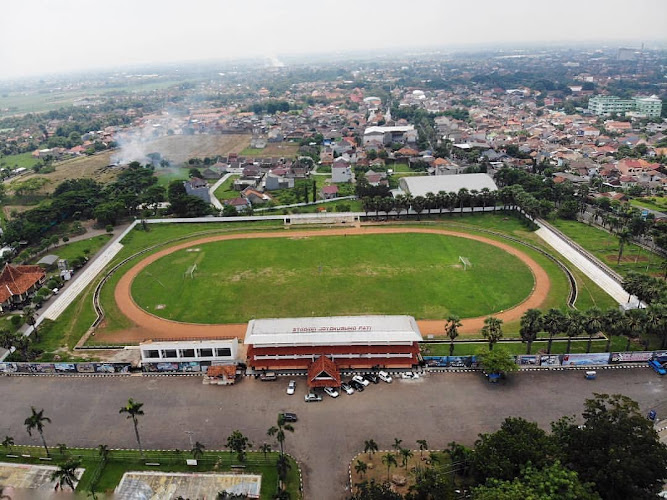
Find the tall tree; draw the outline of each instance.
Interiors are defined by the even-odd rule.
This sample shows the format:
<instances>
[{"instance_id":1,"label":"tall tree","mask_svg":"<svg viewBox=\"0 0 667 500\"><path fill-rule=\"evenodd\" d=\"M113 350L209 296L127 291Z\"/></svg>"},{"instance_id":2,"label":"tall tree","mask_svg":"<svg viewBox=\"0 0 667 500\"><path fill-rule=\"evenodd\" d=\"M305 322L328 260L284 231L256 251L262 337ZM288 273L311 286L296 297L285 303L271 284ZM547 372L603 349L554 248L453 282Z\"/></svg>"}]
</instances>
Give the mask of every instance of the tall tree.
<instances>
[{"instance_id":1,"label":"tall tree","mask_svg":"<svg viewBox=\"0 0 667 500\"><path fill-rule=\"evenodd\" d=\"M586 319L585 314L578 310L572 310L568 312L567 319L567 327L566 331L568 338L567 346L566 351L569 355L571 348L571 342L573 337L579 337L585 330L585 325Z\"/></svg>"},{"instance_id":2,"label":"tall tree","mask_svg":"<svg viewBox=\"0 0 667 500\"><path fill-rule=\"evenodd\" d=\"M282 413L279 413L277 420L277 425L270 427L267 431L267 436L275 436L280 446L280 450L281 456L284 455L284 451L285 431L294 432L293 426L286 422Z\"/></svg>"},{"instance_id":3,"label":"tall tree","mask_svg":"<svg viewBox=\"0 0 667 500\"><path fill-rule=\"evenodd\" d=\"M502 326L502 320L493 316L490 316L485 319L483 327L481 332L483 337L488 340L489 346L489 350L493 350L494 344L503 337Z\"/></svg>"},{"instance_id":4,"label":"tall tree","mask_svg":"<svg viewBox=\"0 0 667 500\"><path fill-rule=\"evenodd\" d=\"M624 246L631 241L632 235L628 230L624 230L618 233L619 245L619 251L618 255L617 264L620 264L621 259L623 254Z\"/></svg>"},{"instance_id":5,"label":"tall tree","mask_svg":"<svg viewBox=\"0 0 667 500\"><path fill-rule=\"evenodd\" d=\"M133 423L135 434L136 439L139 447L141 457L144 455L139 432L138 427L138 417L144 415L142 408L143 404L130 398L125 406L121 407L119 411L120 414L127 413L127 419L131 419Z\"/></svg>"},{"instance_id":6,"label":"tall tree","mask_svg":"<svg viewBox=\"0 0 667 500\"><path fill-rule=\"evenodd\" d=\"M423 452L424 450L428 450L428 444L426 440L424 439L420 439L422 440L417 440L416 443L418 444L420 453L420 459L423 459Z\"/></svg>"},{"instance_id":7,"label":"tall tree","mask_svg":"<svg viewBox=\"0 0 667 500\"><path fill-rule=\"evenodd\" d=\"M25 419L24 424L29 435L32 436L32 431L36 429L40 435L43 445L46 451L47 457L50 457L50 453L45 440L43 432L45 423L50 423L51 419L44 416L44 411L42 408L39 412L33 407L31 407L31 416Z\"/></svg>"},{"instance_id":8,"label":"tall tree","mask_svg":"<svg viewBox=\"0 0 667 500\"><path fill-rule=\"evenodd\" d=\"M401 457L403 467L407 470L407 467L409 459L412 458L413 454L412 450L411 450L407 448L401 448L398 450Z\"/></svg>"},{"instance_id":9,"label":"tall tree","mask_svg":"<svg viewBox=\"0 0 667 500\"><path fill-rule=\"evenodd\" d=\"M382 458L382 463L387 466L387 481L389 481L389 479L390 471L391 467L396 467L398 466L397 462L396 455L390 452L391 453L386 453Z\"/></svg>"},{"instance_id":10,"label":"tall tree","mask_svg":"<svg viewBox=\"0 0 667 500\"><path fill-rule=\"evenodd\" d=\"M201 442L197 441L196 441L192 448L191 453L194 459L197 460L201 459L204 453L205 447ZM229 443L229 439L228 437L228 441Z\"/></svg>"},{"instance_id":11,"label":"tall tree","mask_svg":"<svg viewBox=\"0 0 667 500\"><path fill-rule=\"evenodd\" d=\"M355 465L355 472L359 475L363 477L363 475L367 472L368 466L366 463L361 460L358 459Z\"/></svg>"},{"instance_id":12,"label":"tall tree","mask_svg":"<svg viewBox=\"0 0 667 500\"><path fill-rule=\"evenodd\" d=\"M252 446L250 442L248 437L244 436L240 431L234 430L230 436L228 436L226 446L232 451L237 453L237 457L239 461L243 462L245 459L245 455L246 449Z\"/></svg>"},{"instance_id":13,"label":"tall tree","mask_svg":"<svg viewBox=\"0 0 667 500\"><path fill-rule=\"evenodd\" d=\"M542 328L542 314L540 310L536 309L528 309L522 316L520 322L520 328L519 332L523 341L527 343L527 354L531 354L531 348L533 342Z\"/></svg>"},{"instance_id":14,"label":"tall tree","mask_svg":"<svg viewBox=\"0 0 667 500\"><path fill-rule=\"evenodd\" d=\"M598 334L602 329L604 324L603 319L603 313L598 307L594 306L587 310L585 314L585 330L588 335L587 349L586 353L590 353L592 344L592 340L593 336Z\"/></svg>"},{"instance_id":15,"label":"tall tree","mask_svg":"<svg viewBox=\"0 0 667 500\"><path fill-rule=\"evenodd\" d=\"M76 469L80 466L81 462L79 460L71 459L60 465L57 470L53 471L50 477L52 481L56 481L55 490L62 490L64 486L68 486L73 492L75 488L75 484L78 480L76 473Z\"/></svg>"},{"instance_id":16,"label":"tall tree","mask_svg":"<svg viewBox=\"0 0 667 500\"><path fill-rule=\"evenodd\" d=\"M264 458L266 461L267 457L268 453L269 453L273 450L272 449L271 445L267 443L263 443L259 448L259 451L264 454Z\"/></svg>"},{"instance_id":17,"label":"tall tree","mask_svg":"<svg viewBox=\"0 0 667 500\"><path fill-rule=\"evenodd\" d=\"M453 357L454 347L454 340L459 336L458 329L463 326L458 316L454 315L449 315L446 321L445 328L446 335L450 338L450 344L449 355Z\"/></svg>"},{"instance_id":18,"label":"tall tree","mask_svg":"<svg viewBox=\"0 0 667 500\"><path fill-rule=\"evenodd\" d=\"M376 442L372 439L368 439L370 440L365 440L364 445L364 452L369 454L368 455L369 461L372 457L372 454L376 453L378 450L378 446Z\"/></svg>"}]
</instances>

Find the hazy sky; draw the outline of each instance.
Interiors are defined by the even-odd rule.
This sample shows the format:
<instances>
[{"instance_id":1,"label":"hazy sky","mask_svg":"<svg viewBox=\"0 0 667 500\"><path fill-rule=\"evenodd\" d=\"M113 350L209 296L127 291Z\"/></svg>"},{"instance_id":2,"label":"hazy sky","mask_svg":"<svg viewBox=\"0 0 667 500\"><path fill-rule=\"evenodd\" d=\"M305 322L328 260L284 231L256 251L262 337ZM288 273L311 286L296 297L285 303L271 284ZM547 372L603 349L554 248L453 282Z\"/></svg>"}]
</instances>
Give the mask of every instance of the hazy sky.
<instances>
[{"instance_id":1,"label":"hazy sky","mask_svg":"<svg viewBox=\"0 0 667 500\"><path fill-rule=\"evenodd\" d=\"M639 45L643 41L667 38L667 0L381 0L113 0L105 2L94 0L1 0L0 5L0 78L52 72L140 63L312 53L400 47L439 46L501 42L623 40Z\"/></svg>"}]
</instances>

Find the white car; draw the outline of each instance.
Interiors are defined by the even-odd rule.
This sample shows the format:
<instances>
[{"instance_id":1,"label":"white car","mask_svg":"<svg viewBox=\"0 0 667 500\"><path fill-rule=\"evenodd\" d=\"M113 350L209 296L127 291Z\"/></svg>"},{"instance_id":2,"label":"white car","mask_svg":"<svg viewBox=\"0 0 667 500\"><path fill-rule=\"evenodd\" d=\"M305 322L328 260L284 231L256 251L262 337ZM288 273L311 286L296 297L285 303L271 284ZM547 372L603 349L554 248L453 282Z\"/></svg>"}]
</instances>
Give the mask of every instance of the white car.
<instances>
[{"instance_id":1,"label":"white car","mask_svg":"<svg viewBox=\"0 0 667 500\"><path fill-rule=\"evenodd\" d=\"M379 371L377 374L380 379L387 383L391 383L393 379L392 378L387 372L383 371Z\"/></svg>"},{"instance_id":2,"label":"white car","mask_svg":"<svg viewBox=\"0 0 667 500\"><path fill-rule=\"evenodd\" d=\"M370 382L359 375L354 375L352 378L352 380L356 381L356 382L361 384L366 387L367 386L371 383Z\"/></svg>"},{"instance_id":3,"label":"white car","mask_svg":"<svg viewBox=\"0 0 667 500\"><path fill-rule=\"evenodd\" d=\"M400 377L403 379L417 379L419 378L419 374L410 371L408 372L401 372Z\"/></svg>"},{"instance_id":4,"label":"white car","mask_svg":"<svg viewBox=\"0 0 667 500\"><path fill-rule=\"evenodd\" d=\"M345 392L346 392L346 394L350 395L354 394L355 391L354 390L351 386L346 383L342 383L341 386L341 390Z\"/></svg>"},{"instance_id":5,"label":"white car","mask_svg":"<svg viewBox=\"0 0 667 500\"><path fill-rule=\"evenodd\" d=\"M330 387L325 387L324 390L324 392L333 398L337 398L339 395L338 391L335 390L337 389Z\"/></svg>"},{"instance_id":6,"label":"white car","mask_svg":"<svg viewBox=\"0 0 667 500\"><path fill-rule=\"evenodd\" d=\"M294 380L290 380L288 384L287 389L286 391L288 395L292 395L295 393L296 383Z\"/></svg>"}]
</instances>

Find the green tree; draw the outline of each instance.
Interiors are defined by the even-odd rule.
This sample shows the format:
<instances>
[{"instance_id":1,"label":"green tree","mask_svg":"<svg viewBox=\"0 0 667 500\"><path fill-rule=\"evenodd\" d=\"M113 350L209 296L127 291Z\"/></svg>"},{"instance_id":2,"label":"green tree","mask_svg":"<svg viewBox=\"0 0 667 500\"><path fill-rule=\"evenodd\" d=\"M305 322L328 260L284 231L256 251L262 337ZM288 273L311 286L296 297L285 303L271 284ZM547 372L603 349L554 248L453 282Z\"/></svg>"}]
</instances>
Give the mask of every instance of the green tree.
<instances>
[{"instance_id":1,"label":"green tree","mask_svg":"<svg viewBox=\"0 0 667 500\"><path fill-rule=\"evenodd\" d=\"M450 338L450 344L449 355L453 357L454 347L454 340L459 336L458 329L463 326L461 322L459 317L455 315L449 315L446 321L445 328L446 335Z\"/></svg>"},{"instance_id":2,"label":"green tree","mask_svg":"<svg viewBox=\"0 0 667 500\"><path fill-rule=\"evenodd\" d=\"M242 462L245 460L245 455L246 449L252 446L250 442L248 437L244 436L239 430L234 430L230 436L228 436L226 445L232 452L236 452L238 460Z\"/></svg>"},{"instance_id":3,"label":"green tree","mask_svg":"<svg viewBox=\"0 0 667 500\"><path fill-rule=\"evenodd\" d=\"M394 438L394 443L392 446L396 451L400 450L402 442L402 439Z\"/></svg>"},{"instance_id":4,"label":"green tree","mask_svg":"<svg viewBox=\"0 0 667 500\"><path fill-rule=\"evenodd\" d=\"M568 338L567 346L566 351L569 355L571 348L571 342L573 337L578 337L582 335L585 331L586 327L586 316L581 311L577 310L570 310L567 315L567 326L566 331Z\"/></svg>"},{"instance_id":5,"label":"green tree","mask_svg":"<svg viewBox=\"0 0 667 500\"><path fill-rule=\"evenodd\" d=\"M527 354L531 354L531 349L533 341L536 339L538 334L542 328L542 314L540 310L536 309L528 309L522 316L520 322L520 328L519 332L523 341L527 343Z\"/></svg>"},{"instance_id":6,"label":"green tree","mask_svg":"<svg viewBox=\"0 0 667 500\"><path fill-rule=\"evenodd\" d=\"M144 453L143 452L140 436L138 428L138 417L144 415L142 408L143 404L130 398L125 406L121 407L119 411L120 414L127 413L127 419L131 419L133 423L135 434L136 439L138 444L141 456L143 457Z\"/></svg>"},{"instance_id":7,"label":"green tree","mask_svg":"<svg viewBox=\"0 0 667 500\"><path fill-rule=\"evenodd\" d=\"M267 436L275 436L280 446L280 452L281 456L284 455L284 451L285 431L294 432L293 426L285 421L283 413L279 413L277 420L277 425L270 427L267 431Z\"/></svg>"},{"instance_id":8,"label":"green tree","mask_svg":"<svg viewBox=\"0 0 667 500\"><path fill-rule=\"evenodd\" d=\"M489 350L493 350L494 344L503 337L502 326L502 320L493 316L490 316L485 319L483 328L481 332L483 337L488 340L489 346Z\"/></svg>"},{"instance_id":9,"label":"green tree","mask_svg":"<svg viewBox=\"0 0 667 500\"><path fill-rule=\"evenodd\" d=\"M75 488L75 484L78 480L76 473L76 469L80 466L81 462L79 460L71 459L60 465L57 470L53 471L50 477L52 481L56 481L55 490L61 489L62 490L64 486L68 486L73 492Z\"/></svg>"},{"instance_id":10,"label":"green tree","mask_svg":"<svg viewBox=\"0 0 667 500\"><path fill-rule=\"evenodd\" d=\"M364 452L369 454L368 455L369 460L371 460L372 456L372 454L376 453L378 450L378 446L376 442L372 439L368 439L370 440L365 440L364 445Z\"/></svg>"},{"instance_id":11,"label":"green tree","mask_svg":"<svg viewBox=\"0 0 667 500\"><path fill-rule=\"evenodd\" d=\"M568 468L577 472L581 481L593 483L603 500L646 499L655 498L667 477L667 446L661 442L652 422L642 415L638 403L623 395L594 394L594 398L585 400L583 415L584 425L578 425L572 417L565 417L552 424L552 433L562 455L563 462Z\"/></svg>"},{"instance_id":12,"label":"green tree","mask_svg":"<svg viewBox=\"0 0 667 500\"><path fill-rule=\"evenodd\" d=\"M603 313L599 308L594 306L586 311L585 316L585 330L588 335L588 340L586 353L590 353L591 348L593 336L598 334L603 328Z\"/></svg>"},{"instance_id":13,"label":"green tree","mask_svg":"<svg viewBox=\"0 0 667 500\"><path fill-rule=\"evenodd\" d=\"M361 460L358 459L355 465L355 471L358 475L363 476L367 471L368 467L366 463Z\"/></svg>"},{"instance_id":14,"label":"green tree","mask_svg":"<svg viewBox=\"0 0 667 500\"><path fill-rule=\"evenodd\" d=\"M403 500L402 495L392 490L388 483L376 483L374 479L369 482L365 481L360 484L358 484L355 492L349 500Z\"/></svg>"},{"instance_id":15,"label":"green tree","mask_svg":"<svg viewBox=\"0 0 667 500\"><path fill-rule=\"evenodd\" d=\"M97 446L98 452L98 456L99 454L101 462L106 462L111 454L111 450L109 449L108 445L101 444Z\"/></svg>"},{"instance_id":16,"label":"green tree","mask_svg":"<svg viewBox=\"0 0 667 500\"><path fill-rule=\"evenodd\" d=\"M391 467L396 467L398 466L397 462L396 455L392 453L386 453L382 458L382 462L387 468L387 481L389 481L389 479L390 471Z\"/></svg>"},{"instance_id":17,"label":"green tree","mask_svg":"<svg viewBox=\"0 0 667 500\"><path fill-rule=\"evenodd\" d=\"M491 479L484 485L474 488L472 499L477 500L521 500L525 499L546 500L599 500L599 496L593 489L592 485L583 483L579 479L577 473L566 468L558 461L541 469L528 465L521 473L521 477L517 477L512 480L505 480Z\"/></svg>"},{"instance_id":18,"label":"green tree","mask_svg":"<svg viewBox=\"0 0 667 500\"><path fill-rule=\"evenodd\" d=\"M1 444L7 451L11 452L13 447L15 443L13 437L6 435L4 439Z\"/></svg>"},{"instance_id":19,"label":"green tree","mask_svg":"<svg viewBox=\"0 0 667 500\"><path fill-rule=\"evenodd\" d=\"M522 468L529 464L539 468L550 463L556 451L554 444L550 436L535 423L518 417L508 417L503 422L499 430L490 434L481 434L475 445L475 450L471 457L474 476L480 484L490 478L510 481L519 475Z\"/></svg>"},{"instance_id":20,"label":"green tree","mask_svg":"<svg viewBox=\"0 0 667 500\"><path fill-rule=\"evenodd\" d=\"M423 451L428 450L428 444L426 440L422 439L421 440L417 440L416 442L418 445L420 453L420 459L423 459Z\"/></svg>"},{"instance_id":21,"label":"green tree","mask_svg":"<svg viewBox=\"0 0 667 500\"><path fill-rule=\"evenodd\" d=\"M191 453L194 459L197 460L201 459L204 453L205 447L201 442L197 441L196 441L191 451ZM228 439L228 444L229 442L229 437Z\"/></svg>"},{"instance_id":22,"label":"green tree","mask_svg":"<svg viewBox=\"0 0 667 500\"><path fill-rule=\"evenodd\" d=\"M628 230L623 230L618 234L619 244L619 251L618 255L617 264L620 264L621 259L623 254L624 246L631 241L632 235Z\"/></svg>"},{"instance_id":23,"label":"green tree","mask_svg":"<svg viewBox=\"0 0 667 500\"><path fill-rule=\"evenodd\" d=\"M409 459L412 458L413 454L412 450L405 448L401 448L398 450L401 458L403 467L407 470L407 467Z\"/></svg>"},{"instance_id":24,"label":"green tree","mask_svg":"<svg viewBox=\"0 0 667 500\"><path fill-rule=\"evenodd\" d=\"M509 373L518 370L518 367L512 355L505 349L501 347L499 347L493 350L483 351L477 354L479 364L482 366L485 372L493 374L500 374Z\"/></svg>"},{"instance_id":25,"label":"green tree","mask_svg":"<svg viewBox=\"0 0 667 500\"><path fill-rule=\"evenodd\" d=\"M61 456L61 457L65 457L67 455L68 449L67 445L64 443L57 443L56 448L57 446L58 451Z\"/></svg>"},{"instance_id":26,"label":"green tree","mask_svg":"<svg viewBox=\"0 0 667 500\"><path fill-rule=\"evenodd\" d=\"M267 457L268 453L269 453L273 450L272 449L271 445L267 443L262 443L264 444L260 445L259 450L261 452L264 454L264 458L266 461Z\"/></svg>"},{"instance_id":27,"label":"green tree","mask_svg":"<svg viewBox=\"0 0 667 500\"><path fill-rule=\"evenodd\" d=\"M44 411L42 408L39 412L33 407L31 407L31 415L25 419L24 424L29 435L32 436L32 431L37 430L41 438L44 447L46 451L47 457L50 457L50 453L45 440L43 432L45 423L50 423L51 419L44 416Z\"/></svg>"}]
</instances>

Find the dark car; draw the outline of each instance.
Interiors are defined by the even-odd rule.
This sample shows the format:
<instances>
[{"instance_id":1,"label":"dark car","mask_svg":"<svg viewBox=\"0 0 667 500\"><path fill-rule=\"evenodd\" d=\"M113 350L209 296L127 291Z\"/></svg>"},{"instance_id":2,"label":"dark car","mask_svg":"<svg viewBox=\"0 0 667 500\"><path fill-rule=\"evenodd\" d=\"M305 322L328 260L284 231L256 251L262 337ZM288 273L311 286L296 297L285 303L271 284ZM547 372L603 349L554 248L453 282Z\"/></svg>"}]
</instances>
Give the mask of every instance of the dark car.
<instances>
[{"instance_id":1,"label":"dark car","mask_svg":"<svg viewBox=\"0 0 667 500\"><path fill-rule=\"evenodd\" d=\"M374 384L378 384L380 380L378 376L378 375L371 373L363 375L363 378Z\"/></svg>"},{"instance_id":2,"label":"dark car","mask_svg":"<svg viewBox=\"0 0 667 500\"><path fill-rule=\"evenodd\" d=\"M363 392L364 389L364 385L354 380L351 380L349 383L350 386L358 392Z\"/></svg>"},{"instance_id":3,"label":"dark car","mask_svg":"<svg viewBox=\"0 0 667 500\"><path fill-rule=\"evenodd\" d=\"M298 419L296 414L294 413L284 412L286 413L281 413L282 417L285 422L297 422Z\"/></svg>"}]
</instances>

